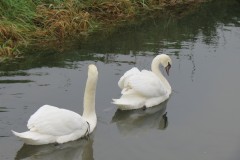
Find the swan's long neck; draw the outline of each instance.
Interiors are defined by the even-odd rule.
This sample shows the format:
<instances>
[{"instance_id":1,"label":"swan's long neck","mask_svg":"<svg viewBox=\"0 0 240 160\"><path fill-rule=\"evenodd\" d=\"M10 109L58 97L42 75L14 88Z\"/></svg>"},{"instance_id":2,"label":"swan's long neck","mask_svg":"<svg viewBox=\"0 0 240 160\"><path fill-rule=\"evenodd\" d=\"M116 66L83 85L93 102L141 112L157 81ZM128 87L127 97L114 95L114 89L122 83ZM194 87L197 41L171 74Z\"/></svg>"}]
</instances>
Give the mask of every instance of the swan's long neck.
<instances>
[{"instance_id":1,"label":"swan's long neck","mask_svg":"<svg viewBox=\"0 0 240 160\"><path fill-rule=\"evenodd\" d=\"M96 126L97 120L95 109L95 96L96 92L97 80L98 79L97 75L90 75L92 74L88 75L88 79L87 79L85 91L84 96L84 103L83 107L84 109L83 114L83 118L89 123L90 127L90 134Z\"/></svg>"},{"instance_id":2,"label":"swan's long neck","mask_svg":"<svg viewBox=\"0 0 240 160\"><path fill-rule=\"evenodd\" d=\"M151 67L152 72L156 74L160 79L163 83L167 90L168 94L172 94L171 93L172 90L170 85L166 78L163 76L159 68L159 66L161 63L161 56L158 56L154 58L152 62Z\"/></svg>"}]
</instances>

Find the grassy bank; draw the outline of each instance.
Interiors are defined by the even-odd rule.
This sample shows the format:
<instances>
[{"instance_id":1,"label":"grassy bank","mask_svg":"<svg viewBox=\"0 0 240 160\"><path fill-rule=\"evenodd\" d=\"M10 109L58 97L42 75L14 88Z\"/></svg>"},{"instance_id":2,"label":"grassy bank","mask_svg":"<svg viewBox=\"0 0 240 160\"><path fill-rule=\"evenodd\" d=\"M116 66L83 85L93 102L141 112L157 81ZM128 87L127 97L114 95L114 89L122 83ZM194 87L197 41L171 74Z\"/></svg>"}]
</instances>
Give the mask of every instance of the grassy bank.
<instances>
[{"instance_id":1,"label":"grassy bank","mask_svg":"<svg viewBox=\"0 0 240 160\"><path fill-rule=\"evenodd\" d=\"M0 58L2 59L12 57L17 58L22 56L23 49L30 44L41 44L39 43L52 44L48 42L59 43L64 43L67 41L75 38L84 37L92 32L102 28L108 28L117 25L122 22L127 22L139 16L145 15L148 13L152 13L160 10L165 11L173 10L178 7L185 7L203 2L205 0L88 0L84 1L78 0L8 0L4 1L0 1Z\"/></svg>"}]
</instances>

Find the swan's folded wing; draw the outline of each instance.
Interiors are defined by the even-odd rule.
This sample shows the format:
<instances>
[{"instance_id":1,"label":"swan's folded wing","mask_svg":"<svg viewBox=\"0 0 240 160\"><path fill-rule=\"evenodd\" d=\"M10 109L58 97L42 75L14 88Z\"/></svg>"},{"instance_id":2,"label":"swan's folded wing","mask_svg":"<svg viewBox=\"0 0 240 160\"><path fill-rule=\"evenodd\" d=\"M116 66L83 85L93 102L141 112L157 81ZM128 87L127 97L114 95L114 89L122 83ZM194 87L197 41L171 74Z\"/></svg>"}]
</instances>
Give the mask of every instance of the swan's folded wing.
<instances>
[{"instance_id":1,"label":"swan's folded wing","mask_svg":"<svg viewBox=\"0 0 240 160\"><path fill-rule=\"evenodd\" d=\"M72 132L77 130L81 130L86 133L88 126L88 125L86 121L78 114L72 111L55 107L54 106L44 105L35 112L30 118L27 125L27 126L31 132L32 131L44 134L57 136L66 135L72 133Z\"/></svg>"},{"instance_id":2,"label":"swan's folded wing","mask_svg":"<svg viewBox=\"0 0 240 160\"><path fill-rule=\"evenodd\" d=\"M144 69L141 73L134 76L131 76L129 79L129 85L128 83L129 88L130 88L135 91L139 94L146 97L157 97L162 96L167 94L167 91L163 84L157 76L153 73L149 71L145 70Z\"/></svg>"},{"instance_id":3,"label":"swan's folded wing","mask_svg":"<svg viewBox=\"0 0 240 160\"><path fill-rule=\"evenodd\" d=\"M126 72L125 73L120 79L118 82L118 86L122 89L124 88L124 84L128 83L125 81L128 81L129 77L131 77L133 75L140 73L139 69L135 67L133 67L133 68L129 70Z\"/></svg>"},{"instance_id":4,"label":"swan's folded wing","mask_svg":"<svg viewBox=\"0 0 240 160\"><path fill-rule=\"evenodd\" d=\"M35 121L41 117L48 114L48 113L53 112L56 110L60 109L59 108L54 106L46 105L44 105L38 109L33 115L32 114L29 120L28 119L28 123L27 125L30 130L31 125L34 124Z\"/></svg>"}]
</instances>

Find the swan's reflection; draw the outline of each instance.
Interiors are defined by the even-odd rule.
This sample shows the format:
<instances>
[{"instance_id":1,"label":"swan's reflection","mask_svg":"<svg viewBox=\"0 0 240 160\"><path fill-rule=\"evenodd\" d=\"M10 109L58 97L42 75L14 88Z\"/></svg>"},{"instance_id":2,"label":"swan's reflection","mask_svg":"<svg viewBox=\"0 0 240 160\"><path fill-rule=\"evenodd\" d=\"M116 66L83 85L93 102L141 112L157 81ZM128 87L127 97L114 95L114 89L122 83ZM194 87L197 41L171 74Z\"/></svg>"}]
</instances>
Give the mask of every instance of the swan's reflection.
<instances>
[{"instance_id":1,"label":"swan's reflection","mask_svg":"<svg viewBox=\"0 0 240 160\"><path fill-rule=\"evenodd\" d=\"M142 109L126 111L117 110L115 114L112 119L112 122L115 123L121 133L125 135L130 134L136 134L140 132L146 131L150 129L158 129L163 130L167 128L168 124L167 114L166 112L167 100L159 105L144 110Z\"/></svg>"},{"instance_id":2,"label":"swan's reflection","mask_svg":"<svg viewBox=\"0 0 240 160\"><path fill-rule=\"evenodd\" d=\"M92 135L87 139L80 139L76 141L70 142L63 144L58 144L60 145L53 144L37 146L27 145L23 145L22 147L17 153L15 160L30 160L34 159L49 160L93 160L93 146L92 148L93 143L93 139Z\"/></svg>"}]
</instances>

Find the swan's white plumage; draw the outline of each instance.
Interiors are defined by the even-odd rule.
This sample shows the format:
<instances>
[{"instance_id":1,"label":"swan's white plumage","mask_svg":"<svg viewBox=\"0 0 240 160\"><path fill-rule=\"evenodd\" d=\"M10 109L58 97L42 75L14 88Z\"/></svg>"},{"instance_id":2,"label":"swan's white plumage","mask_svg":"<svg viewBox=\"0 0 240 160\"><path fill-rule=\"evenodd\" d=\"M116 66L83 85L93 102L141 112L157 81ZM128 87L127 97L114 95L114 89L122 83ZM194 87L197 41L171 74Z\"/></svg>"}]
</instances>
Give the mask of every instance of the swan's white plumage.
<instances>
[{"instance_id":1,"label":"swan's white plumage","mask_svg":"<svg viewBox=\"0 0 240 160\"><path fill-rule=\"evenodd\" d=\"M20 137L26 144L36 145L52 143L64 143L70 141L72 141L84 136L85 135L90 133L88 133L89 127L87 121L82 117L78 114L72 111L48 105L41 106L30 118L27 125L28 129L30 130L22 133L18 133L14 131L13 132L16 136Z\"/></svg>"},{"instance_id":2,"label":"swan's white plumage","mask_svg":"<svg viewBox=\"0 0 240 160\"><path fill-rule=\"evenodd\" d=\"M169 56L163 54L155 57L152 63L152 71L143 70L141 71L135 67L134 67L125 73L120 79L118 83L118 85L122 90L121 92L122 96L118 99L113 99L113 103L117 105L119 109L124 110L138 109L144 107L142 106L151 107L157 105L164 101L168 98L171 93L171 87L167 81L162 75L159 69L156 73L155 69L159 67L160 64L165 66L166 67L171 64L171 60Z\"/></svg>"},{"instance_id":3,"label":"swan's white plumage","mask_svg":"<svg viewBox=\"0 0 240 160\"><path fill-rule=\"evenodd\" d=\"M139 69L135 67L133 67L133 68L129 70L122 76L118 82L118 86L122 89L124 89L125 85L127 85L127 84L129 77L131 77L133 75L140 73Z\"/></svg>"},{"instance_id":4,"label":"swan's white plumage","mask_svg":"<svg viewBox=\"0 0 240 160\"><path fill-rule=\"evenodd\" d=\"M133 90L137 93L147 98L150 97L157 97L165 95L167 91L166 90L163 86L163 84L155 74L151 72L146 70L142 70L141 72L134 75L130 77L129 77L128 81L127 88L129 88L129 90Z\"/></svg>"},{"instance_id":5,"label":"swan's white plumage","mask_svg":"<svg viewBox=\"0 0 240 160\"><path fill-rule=\"evenodd\" d=\"M28 121L27 128L28 126L29 131L24 132L20 133L13 131L12 130L13 134L17 136L27 144L35 145L39 145L51 143L64 143L69 141L73 141L86 135L92 132L96 125L97 121L95 110L95 96L96 86L98 74L97 69L94 65L89 65L88 78L85 91L84 102L84 112L83 116L80 115L74 112L69 110L56 107L55 106L45 105L41 107L32 115Z\"/></svg>"},{"instance_id":6,"label":"swan's white plumage","mask_svg":"<svg viewBox=\"0 0 240 160\"><path fill-rule=\"evenodd\" d=\"M30 131L36 132L48 135L52 135L57 136L67 135L77 130L81 130L83 136L87 131L88 125L86 121L78 114L72 111L48 105L44 105L35 112L30 118L28 122L27 126Z\"/></svg>"}]
</instances>

